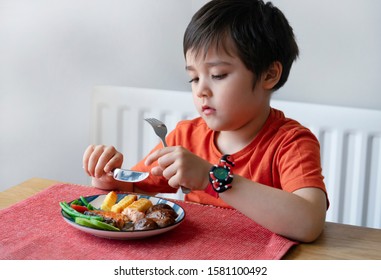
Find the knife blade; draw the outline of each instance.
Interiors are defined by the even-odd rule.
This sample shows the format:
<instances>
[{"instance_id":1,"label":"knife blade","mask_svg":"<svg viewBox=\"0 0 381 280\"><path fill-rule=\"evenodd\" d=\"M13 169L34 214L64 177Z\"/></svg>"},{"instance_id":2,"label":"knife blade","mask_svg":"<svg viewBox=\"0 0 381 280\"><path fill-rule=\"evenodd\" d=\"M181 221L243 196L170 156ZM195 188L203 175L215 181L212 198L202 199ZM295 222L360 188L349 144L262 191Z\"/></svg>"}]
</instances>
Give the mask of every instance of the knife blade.
<instances>
[{"instance_id":1,"label":"knife blade","mask_svg":"<svg viewBox=\"0 0 381 280\"><path fill-rule=\"evenodd\" d=\"M138 182L143 180L147 178L149 174L149 172L141 172L130 170L117 168L113 171L113 175L114 179L121 181L128 182Z\"/></svg>"}]
</instances>

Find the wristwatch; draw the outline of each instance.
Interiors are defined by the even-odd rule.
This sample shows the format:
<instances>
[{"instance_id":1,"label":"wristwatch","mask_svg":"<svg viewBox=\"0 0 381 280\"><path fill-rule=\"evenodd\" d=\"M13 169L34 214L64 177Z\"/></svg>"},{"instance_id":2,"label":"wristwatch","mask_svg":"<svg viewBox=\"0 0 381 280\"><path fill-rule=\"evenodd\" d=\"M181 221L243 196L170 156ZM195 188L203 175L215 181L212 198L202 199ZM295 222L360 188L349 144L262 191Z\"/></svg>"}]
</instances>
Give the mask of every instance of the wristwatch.
<instances>
[{"instance_id":1,"label":"wristwatch","mask_svg":"<svg viewBox=\"0 0 381 280\"><path fill-rule=\"evenodd\" d=\"M215 165L210 169L209 176L209 180L215 192L220 193L224 192L232 187L233 175L233 174L230 168L234 166L234 161L231 155L226 154L222 156L219 163Z\"/></svg>"}]
</instances>

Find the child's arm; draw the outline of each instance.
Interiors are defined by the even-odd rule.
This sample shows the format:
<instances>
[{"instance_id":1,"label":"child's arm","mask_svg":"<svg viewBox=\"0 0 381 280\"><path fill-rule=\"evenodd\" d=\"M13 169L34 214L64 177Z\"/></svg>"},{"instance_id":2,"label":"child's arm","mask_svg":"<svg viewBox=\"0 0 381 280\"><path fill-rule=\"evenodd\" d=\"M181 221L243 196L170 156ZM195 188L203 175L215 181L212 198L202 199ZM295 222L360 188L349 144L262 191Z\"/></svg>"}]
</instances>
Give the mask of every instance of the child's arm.
<instances>
[{"instance_id":1,"label":"child's arm","mask_svg":"<svg viewBox=\"0 0 381 280\"><path fill-rule=\"evenodd\" d=\"M324 225L327 206L325 193L321 190L312 186L300 189L292 193L270 187L257 183L238 175L234 175L234 177L231 189L219 194L220 198L259 224L278 234L285 236L292 239L304 242L310 242L316 239L323 229ZM194 190L202 190L206 188L209 182L209 178L208 174L212 164L202 159L183 148L174 146L155 151L146 158L146 164L150 165L157 160L158 166L152 168L151 173L158 176L162 175L168 179L168 183L173 187L181 185Z\"/></svg>"},{"instance_id":2,"label":"child's arm","mask_svg":"<svg viewBox=\"0 0 381 280\"><path fill-rule=\"evenodd\" d=\"M325 193L320 189L312 187L307 187L296 191L292 193L269 187L251 181L243 177L235 175L233 182L233 187L227 191L220 194L221 199L258 223L274 232L292 239L304 242L312 242L319 236L322 231L324 226L327 206Z\"/></svg>"}]
</instances>

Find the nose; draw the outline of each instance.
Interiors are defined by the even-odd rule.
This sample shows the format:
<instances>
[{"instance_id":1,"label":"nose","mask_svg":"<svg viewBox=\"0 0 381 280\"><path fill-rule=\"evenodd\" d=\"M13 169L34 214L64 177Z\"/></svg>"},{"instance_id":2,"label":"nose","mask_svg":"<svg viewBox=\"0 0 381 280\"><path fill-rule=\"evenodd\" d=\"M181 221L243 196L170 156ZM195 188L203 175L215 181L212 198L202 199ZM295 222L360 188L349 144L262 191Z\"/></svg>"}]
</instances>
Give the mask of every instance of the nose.
<instances>
[{"instance_id":1,"label":"nose","mask_svg":"<svg viewBox=\"0 0 381 280\"><path fill-rule=\"evenodd\" d=\"M194 90L196 91L196 96L200 98L206 97L210 97L212 95L212 91L211 90L206 84L199 82L197 85Z\"/></svg>"}]
</instances>

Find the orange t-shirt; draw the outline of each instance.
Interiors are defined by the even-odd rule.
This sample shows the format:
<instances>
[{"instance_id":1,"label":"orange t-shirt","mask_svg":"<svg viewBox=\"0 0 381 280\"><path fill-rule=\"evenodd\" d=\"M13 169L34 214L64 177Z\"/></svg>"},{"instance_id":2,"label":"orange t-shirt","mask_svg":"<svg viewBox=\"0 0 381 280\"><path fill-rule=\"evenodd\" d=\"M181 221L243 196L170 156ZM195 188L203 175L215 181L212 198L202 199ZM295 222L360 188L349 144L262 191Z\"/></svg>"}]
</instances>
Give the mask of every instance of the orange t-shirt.
<instances>
[{"instance_id":1,"label":"orange t-shirt","mask_svg":"<svg viewBox=\"0 0 381 280\"><path fill-rule=\"evenodd\" d=\"M327 194L323 179L320 158L320 144L312 132L294 120L285 117L282 111L272 108L270 114L263 127L251 143L241 150L232 155L236 165L232 168L233 174L238 174L251 180L265 185L290 192L307 187L313 187L320 188ZM201 117L196 119L179 122L176 127L167 137L168 146L182 146L197 155L213 164L218 163L222 155L215 145L215 131L209 129ZM147 192L173 192L177 190L169 186L165 178L151 175L145 180L134 185ZM229 207L224 201L203 191L193 191L185 196L185 200L218 206ZM146 167L143 159L132 169L143 171L149 171L152 167ZM163 147L159 143L153 150Z\"/></svg>"}]
</instances>

